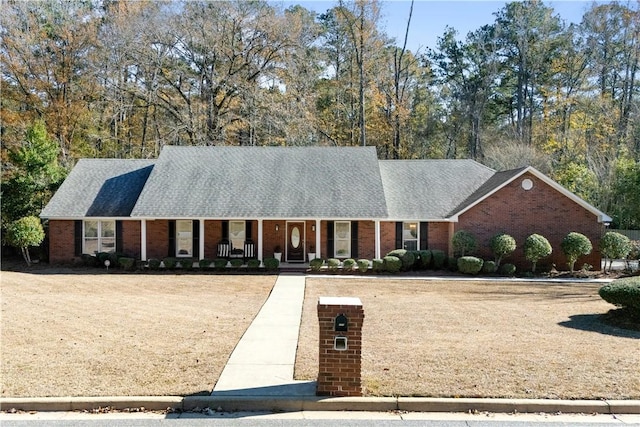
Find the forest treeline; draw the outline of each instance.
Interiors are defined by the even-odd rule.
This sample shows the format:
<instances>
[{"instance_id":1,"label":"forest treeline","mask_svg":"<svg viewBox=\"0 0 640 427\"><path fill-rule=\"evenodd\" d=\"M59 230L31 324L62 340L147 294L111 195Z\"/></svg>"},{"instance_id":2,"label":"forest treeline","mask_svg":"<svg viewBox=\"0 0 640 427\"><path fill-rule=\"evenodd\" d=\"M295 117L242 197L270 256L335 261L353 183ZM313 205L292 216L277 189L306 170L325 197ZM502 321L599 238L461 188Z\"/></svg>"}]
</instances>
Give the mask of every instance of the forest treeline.
<instances>
[{"instance_id":1,"label":"forest treeline","mask_svg":"<svg viewBox=\"0 0 640 427\"><path fill-rule=\"evenodd\" d=\"M155 158L163 145L271 145L376 146L380 159L471 158L499 170L531 164L613 217L616 228L640 228L640 105L639 100L640 14L637 2L594 3L586 8L580 24L566 24L550 5L534 0L508 3L494 13L494 22L463 35L448 27L435 46L409 51L406 40L393 40L385 32L378 0L338 1L320 15L299 5L284 9L275 1L129 1L109 0L7 1L0 16L2 76L1 108L3 223L30 214L36 214L79 157ZM408 28L424 25L408 11L405 24Z\"/></svg>"}]
</instances>

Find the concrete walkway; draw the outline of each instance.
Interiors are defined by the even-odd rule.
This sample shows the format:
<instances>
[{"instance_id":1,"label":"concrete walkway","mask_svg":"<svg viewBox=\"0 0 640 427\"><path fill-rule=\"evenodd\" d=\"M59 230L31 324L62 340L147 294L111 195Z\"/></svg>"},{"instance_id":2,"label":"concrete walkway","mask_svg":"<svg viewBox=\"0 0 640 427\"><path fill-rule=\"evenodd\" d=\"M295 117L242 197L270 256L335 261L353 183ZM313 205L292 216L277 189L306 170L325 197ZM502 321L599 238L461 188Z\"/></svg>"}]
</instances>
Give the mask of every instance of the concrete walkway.
<instances>
[{"instance_id":1,"label":"concrete walkway","mask_svg":"<svg viewBox=\"0 0 640 427\"><path fill-rule=\"evenodd\" d=\"M301 274L280 274L269 297L235 348L212 392L212 396L224 397L237 396L315 396L315 381L294 381L293 376L305 288L305 276Z\"/></svg>"}]
</instances>

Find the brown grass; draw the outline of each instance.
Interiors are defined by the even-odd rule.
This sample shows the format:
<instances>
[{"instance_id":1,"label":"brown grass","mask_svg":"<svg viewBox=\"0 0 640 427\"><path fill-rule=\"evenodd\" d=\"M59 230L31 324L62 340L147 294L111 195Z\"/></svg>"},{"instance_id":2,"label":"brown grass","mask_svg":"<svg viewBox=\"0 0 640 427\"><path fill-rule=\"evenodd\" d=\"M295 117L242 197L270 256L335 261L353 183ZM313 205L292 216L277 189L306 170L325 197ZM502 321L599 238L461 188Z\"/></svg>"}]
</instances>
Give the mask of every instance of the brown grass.
<instances>
[{"instance_id":1,"label":"brown grass","mask_svg":"<svg viewBox=\"0 0 640 427\"><path fill-rule=\"evenodd\" d=\"M361 298L365 313L362 374L366 395L438 396L594 399L600 398L619 399L640 398L640 332L628 331L603 324L599 316L613 307L598 296L599 284L548 284L487 282L444 282L417 280L336 279L308 278L296 368L296 378L311 379L317 376L317 324L316 305L319 296L352 296Z\"/></svg>"},{"instance_id":2,"label":"brown grass","mask_svg":"<svg viewBox=\"0 0 640 427\"><path fill-rule=\"evenodd\" d=\"M2 300L1 375L3 397L138 395L185 395L211 391L234 347L266 299L277 276L257 276L94 274L96 270L87 270L88 274L30 274L3 271L1 279Z\"/></svg>"}]
</instances>

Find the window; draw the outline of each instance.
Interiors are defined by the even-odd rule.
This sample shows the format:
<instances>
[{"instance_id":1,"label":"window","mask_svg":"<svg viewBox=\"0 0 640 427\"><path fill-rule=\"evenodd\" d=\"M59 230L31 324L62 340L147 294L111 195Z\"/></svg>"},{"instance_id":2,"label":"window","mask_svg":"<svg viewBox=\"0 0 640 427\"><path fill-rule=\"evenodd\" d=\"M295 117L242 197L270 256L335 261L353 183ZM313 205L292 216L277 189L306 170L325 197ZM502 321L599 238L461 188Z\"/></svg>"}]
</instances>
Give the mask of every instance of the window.
<instances>
[{"instance_id":1,"label":"window","mask_svg":"<svg viewBox=\"0 0 640 427\"><path fill-rule=\"evenodd\" d=\"M192 234L193 230L193 225L191 220L176 220L176 256L181 257L189 257L193 255L193 238Z\"/></svg>"},{"instance_id":2,"label":"window","mask_svg":"<svg viewBox=\"0 0 640 427\"><path fill-rule=\"evenodd\" d=\"M339 258L349 258L351 255L351 223L347 221L336 221L335 224L334 247L335 252L335 256Z\"/></svg>"},{"instance_id":3,"label":"window","mask_svg":"<svg viewBox=\"0 0 640 427\"><path fill-rule=\"evenodd\" d=\"M115 221L88 220L84 222L83 254L95 254L101 252L115 252L116 245L115 238Z\"/></svg>"},{"instance_id":4,"label":"window","mask_svg":"<svg viewBox=\"0 0 640 427\"><path fill-rule=\"evenodd\" d=\"M231 243L232 248L237 249L243 249L246 238L245 221L229 221L229 239Z\"/></svg>"},{"instance_id":5,"label":"window","mask_svg":"<svg viewBox=\"0 0 640 427\"><path fill-rule=\"evenodd\" d=\"M418 223L414 222L404 222L403 225L403 231L402 236L404 249L413 251L418 250L418 244L419 240L418 231Z\"/></svg>"}]
</instances>

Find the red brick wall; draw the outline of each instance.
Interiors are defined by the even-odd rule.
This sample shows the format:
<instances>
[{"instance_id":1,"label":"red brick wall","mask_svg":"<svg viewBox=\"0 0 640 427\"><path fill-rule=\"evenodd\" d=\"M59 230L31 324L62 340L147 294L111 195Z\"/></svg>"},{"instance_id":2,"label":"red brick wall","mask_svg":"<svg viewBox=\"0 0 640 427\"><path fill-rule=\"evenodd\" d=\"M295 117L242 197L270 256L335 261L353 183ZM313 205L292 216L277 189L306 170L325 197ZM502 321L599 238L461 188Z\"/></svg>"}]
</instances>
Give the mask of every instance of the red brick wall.
<instances>
[{"instance_id":1,"label":"red brick wall","mask_svg":"<svg viewBox=\"0 0 640 427\"><path fill-rule=\"evenodd\" d=\"M392 250L397 249L395 246L396 234L396 222L380 222L380 256L383 257Z\"/></svg>"},{"instance_id":2,"label":"red brick wall","mask_svg":"<svg viewBox=\"0 0 640 427\"><path fill-rule=\"evenodd\" d=\"M471 232L477 237L479 248L478 255L486 259L493 259L489 246L489 239L497 233L504 232L514 237L518 246L514 253L503 261L515 264L520 269L530 270L532 264L525 259L522 246L527 236L534 233L542 234L552 244L553 252L551 256L538 262L540 272L554 264L558 270L567 270L566 260L560 248L561 241L569 232L574 231L584 234L591 240L594 249L591 255L579 258L575 268L579 268L585 263L591 264L596 271L600 269L600 253L598 249L599 241L603 231L603 225L597 222L597 217L556 190L531 174L527 174L508 185L460 216L456 231L463 229ZM526 191L522 188L521 183L524 178L530 178L534 183L533 189Z\"/></svg>"},{"instance_id":3,"label":"red brick wall","mask_svg":"<svg viewBox=\"0 0 640 427\"><path fill-rule=\"evenodd\" d=\"M71 220L50 220L48 228L49 236L49 261L51 264L64 263L68 263L73 261L75 257L74 253L75 249L74 235L75 229L75 221Z\"/></svg>"},{"instance_id":4,"label":"red brick wall","mask_svg":"<svg viewBox=\"0 0 640 427\"><path fill-rule=\"evenodd\" d=\"M361 365L362 329L364 317L363 305L353 305L349 304L341 305L320 304L320 300L317 309L319 324L319 368L317 384L317 396L362 396L361 375ZM348 319L348 332L335 332L335 317L343 313ZM347 351L334 350L334 339L337 336L347 337Z\"/></svg>"},{"instance_id":5,"label":"red brick wall","mask_svg":"<svg viewBox=\"0 0 640 427\"><path fill-rule=\"evenodd\" d=\"M126 220L122 222L122 230L123 240L122 245L123 253L140 260L141 254L141 221Z\"/></svg>"},{"instance_id":6,"label":"red brick wall","mask_svg":"<svg viewBox=\"0 0 640 427\"><path fill-rule=\"evenodd\" d=\"M162 259L168 256L168 235L169 237L168 228L168 220L155 220L151 221L149 219L146 223L147 233L147 259Z\"/></svg>"},{"instance_id":7,"label":"red brick wall","mask_svg":"<svg viewBox=\"0 0 640 427\"><path fill-rule=\"evenodd\" d=\"M450 240L449 235L449 229L450 223L446 222L432 222L428 224L428 249L434 249L441 250L448 254Z\"/></svg>"}]
</instances>

